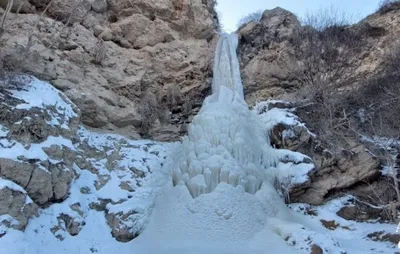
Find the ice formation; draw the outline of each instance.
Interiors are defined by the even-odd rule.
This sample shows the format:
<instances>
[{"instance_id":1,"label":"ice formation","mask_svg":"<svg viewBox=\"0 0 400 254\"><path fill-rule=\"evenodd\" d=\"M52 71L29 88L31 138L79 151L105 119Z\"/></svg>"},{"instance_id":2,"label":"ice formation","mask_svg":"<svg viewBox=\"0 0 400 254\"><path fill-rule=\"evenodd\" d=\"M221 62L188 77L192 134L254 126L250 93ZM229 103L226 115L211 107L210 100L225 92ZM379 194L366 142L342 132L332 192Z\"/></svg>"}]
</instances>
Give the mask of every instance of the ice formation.
<instances>
[{"instance_id":1,"label":"ice formation","mask_svg":"<svg viewBox=\"0 0 400 254\"><path fill-rule=\"evenodd\" d=\"M242 84L240 78L239 66L236 54L237 36L233 34L222 34L216 52L214 67L214 77L212 87L213 94L206 99L200 112L194 119L189 128L188 136L184 138L181 150L181 159L178 166L173 169L173 185L185 184L194 198L202 194L213 192L221 181L235 187L239 185L243 187L246 192L253 194L259 190L263 182L269 179L268 168L277 164L277 157L275 151L269 144L269 138L256 115L249 110L248 106L244 100Z\"/></svg>"},{"instance_id":2,"label":"ice formation","mask_svg":"<svg viewBox=\"0 0 400 254\"><path fill-rule=\"evenodd\" d=\"M164 179L168 182L161 188L146 228L134 243L137 253L180 253L231 253L264 253L272 247L275 252L288 253L297 253L283 240L294 232L300 235L306 232L303 226L305 223L299 216L288 209L274 187L275 177L279 177L278 168L282 157L288 157L301 162L304 157L289 151L276 150L270 146L268 129L263 126L259 116L250 110L244 99L236 51L238 41L235 34L222 34L216 51L212 95L206 98L199 113L193 120L189 128L188 134L180 145L171 154L164 165L164 170L158 173L160 179ZM157 244L148 244L157 238Z\"/></svg>"}]
</instances>

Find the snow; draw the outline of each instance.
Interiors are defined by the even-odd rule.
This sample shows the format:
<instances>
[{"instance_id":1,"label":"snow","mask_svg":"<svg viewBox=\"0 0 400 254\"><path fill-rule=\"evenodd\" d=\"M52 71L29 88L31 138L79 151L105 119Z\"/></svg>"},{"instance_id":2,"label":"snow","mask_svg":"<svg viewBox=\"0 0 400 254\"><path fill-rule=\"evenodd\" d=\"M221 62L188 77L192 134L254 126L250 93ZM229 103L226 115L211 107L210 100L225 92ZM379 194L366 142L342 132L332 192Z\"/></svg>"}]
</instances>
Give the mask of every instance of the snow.
<instances>
[{"instance_id":1,"label":"snow","mask_svg":"<svg viewBox=\"0 0 400 254\"><path fill-rule=\"evenodd\" d=\"M71 150L75 150L75 148L70 140L60 137L49 136L44 142L36 144L31 144L28 148L24 147L21 143L11 142L6 139L0 139L0 153L2 158L18 160L18 157L22 156L28 159L34 159L45 160L49 159L48 155L43 151L43 148L47 148L53 145L69 147Z\"/></svg>"},{"instance_id":2,"label":"snow","mask_svg":"<svg viewBox=\"0 0 400 254\"><path fill-rule=\"evenodd\" d=\"M236 56L236 51L238 44L238 38L235 36L228 36L225 34L221 34L217 47L215 55L214 64L213 74L212 89L213 94L218 94L220 91L221 83L223 83L225 87L227 87L232 90L235 91L240 98L244 99L243 87L240 75L240 71L238 58Z\"/></svg>"},{"instance_id":3,"label":"snow","mask_svg":"<svg viewBox=\"0 0 400 254\"><path fill-rule=\"evenodd\" d=\"M4 137L8 134L8 130L3 126L0 124L0 138L3 137Z\"/></svg>"},{"instance_id":4,"label":"snow","mask_svg":"<svg viewBox=\"0 0 400 254\"><path fill-rule=\"evenodd\" d=\"M41 108L45 108L49 106L56 108L59 114L64 115L69 118L76 117L77 115L74 111L72 107L73 104L65 97L63 99L60 95L59 91L45 82L41 81L34 77L30 76L21 76L20 79L22 79L25 85L23 90L9 90L14 98L20 99L25 102L16 106L17 109L26 109L28 110L34 107Z\"/></svg>"},{"instance_id":5,"label":"snow","mask_svg":"<svg viewBox=\"0 0 400 254\"><path fill-rule=\"evenodd\" d=\"M285 163L280 162L277 166L277 177L286 187L287 185L290 190L291 186L303 184L309 180L309 175L308 177L309 172L315 168L316 167L312 164L304 163L296 164L291 162Z\"/></svg>"},{"instance_id":6,"label":"snow","mask_svg":"<svg viewBox=\"0 0 400 254\"><path fill-rule=\"evenodd\" d=\"M104 173L110 180L99 190L95 189L95 184L98 179L98 174L86 170L82 170L75 164L73 170L77 176L72 184L69 197L61 203L52 205L40 211L40 217L31 219L24 233L0 226L0 233L8 232L0 240L0 246L7 246L6 250L0 247L0 254L27 253L31 254L62 253L114 253L118 252L125 253L132 253L131 243L118 243L110 234L111 230L106 221L104 212L98 212L90 208L91 203L99 203L101 199L109 199L118 204L107 204L108 213L127 213L131 211L136 211L131 220L127 220L126 224L134 230L141 230L146 225L150 209L153 203L153 187L152 182L153 176L149 175L138 181L144 187L138 188L134 174L127 168L132 167L147 173L149 168L158 172L168 151L173 145L141 140L137 141L127 139L118 135L93 133L81 127L80 131L81 141L73 145L73 149L79 150L81 143L89 140L93 137L97 137L97 141L90 144L97 150L112 150L119 146L125 146L119 152L123 157L114 170L110 171L106 168L106 160L98 161L95 167L96 171ZM84 223L78 236L72 236L61 228L53 234L50 229L59 224L57 217L61 214L69 215L74 221ZM120 188L121 183L126 180L133 181L131 185L135 192L124 190ZM10 186L19 190L24 190L13 182L0 180L0 186ZM58 144L71 145L70 143L57 139L50 139L44 144L51 145L50 141ZM81 214L70 207L79 202ZM81 189L86 188L89 194L82 194ZM55 235L63 237L63 241L58 240ZM39 143L38 147L30 152L37 150L41 147ZM11 216L7 221L15 221ZM142 216L142 220L136 218ZM0 154L3 158L3 153Z\"/></svg>"},{"instance_id":7,"label":"snow","mask_svg":"<svg viewBox=\"0 0 400 254\"><path fill-rule=\"evenodd\" d=\"M26 194L26 191L20 186L11 181L8 180L1 177L0 178L0 189L8 188L8 189L21 192L25 194Z\"/></svg>"},{"instance_id":8,"label":"snow","mask_svg":"<svg viewBox=\"0 0 400 254\"><path fill-rule=\"evenodd\" d=\"M237 40L236 36L221 35L215 59L215 76L213 82L213 94L206 99L199 113L193 120L189 128L188 136L184 138L182 146L178 152L181 158L177 163L180 167L172 171L174 184L186 184L195 198L202 194L213 192L219 183L224 182L235 187L239 185L247 192L254 194L261 186L263 181L268 179L269 168L278 164L278 154L269 144L268 134L263 129L258 117L250 111L242 96L243 90L241 82L237 77L239 70L236 54Z\"/></svg>"},{"instance_id":9,"label":"snow","mask_svg":"<svg viewBox=\"0 0 400 254\"><path fill-rule=\"evenodd\" d=\"M367 237L368 234L381 231L392 234L396 234L397 225L393 224L379 223L373 223L349 221L344 219L337 215L337 213L344 205L349 203L349 200L354 199L355 197L349 195L336 199L335 199L321 206L312 206L305 204L291 204L290 207L295 211L300 213L311 209L315 215L308 215L310 219L316 223L320 223L321 219L328 221L335 221L339 226L334 230L329 230L329 238L334 238L347 253L357 254L370 253L372 254L377 253L396 253L396 246L387 242L377 242L373 241ZM336 246L327 246L327 248L338 247ZM324 243L323 238L322 241Z\"/></svg>"}]
</instances>

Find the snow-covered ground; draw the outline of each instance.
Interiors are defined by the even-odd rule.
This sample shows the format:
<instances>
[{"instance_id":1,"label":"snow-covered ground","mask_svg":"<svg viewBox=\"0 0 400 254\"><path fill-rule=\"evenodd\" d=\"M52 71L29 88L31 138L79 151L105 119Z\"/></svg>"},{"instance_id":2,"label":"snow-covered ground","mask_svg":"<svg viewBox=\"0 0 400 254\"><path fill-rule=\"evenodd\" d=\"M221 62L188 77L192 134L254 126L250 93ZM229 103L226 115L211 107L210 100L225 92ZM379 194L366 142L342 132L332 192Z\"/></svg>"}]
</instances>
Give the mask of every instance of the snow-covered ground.
<instances>
[{"instance_id":1,"label":"snow-covered ground","mask_svg":"<svg viewBox=\"0 0 400 254\"><path fill-rule=\"evenodd\" d=\"M398 249L397 245L387 241L374 241L367 236L376 232L381 232L381 234L392 234L396 235L397 225L390 223L380 223L375 221L363 222L357 222L344 219L336 214L338 211L347 204L347 206L354 197L347 195L330 201L324 205L320 206L313 206L306 204L294 204L288 205L291 209L299 213L305 214L309 218L317 223L328 222L329 232L329 236L337 240L341 247L349 254L368 253L398 253ZM288 242L296 241L296 239L289 238ZM335 248L337 246L330 246L331 248Z\"/></svg>"},{"instance_id":2,"label":"snow-covered ground","mask_svg":"<svg viewBox=\"0 0 400 254\"><path fill-rule=\"evenodd\" d=\"M161 143L145 140L131 140L116 134L104 134L93 132L82 126L78 128L77 132L66 135L49 136L41 142L27 144L15 139L10 130L0 123L0 159L10 159L21 163L25 160L39 161L49 161L53 163L68 163L65 158L55 158L46 149L57 147L63 151L67 149L77 154L75 160L68 162L73 164L72 168L64 169L73 171L74 177L70 187L68 198L61 202L39 210L39 216L31 218L24 232L13 229L8 226L19 222L7 214L0 215L0 254L27 253L112 253L118 252L125 253L132 253L132 244L118 242L113 238L107 216L112 214L120 224L116 229L128 228L133 232L140 231L147 222L147 216L152 205L154 186L146 186L150 183L154 183L154 173L160 170L165 159L171 149L176 144ZM8 90L9 95L18 100L11 110L38 110L50 118L46 120L45 125L51 126L58 130L64 129L70 132L73 127L71 123L78 115L72 103L50 85L31 77L20 77L24 85L23 89ZM25 194L27 204L33 202L23 187L5 178L0 175L0 190L7 188ZM65 215L77 225L78 235L72 236L68 231L68 223L60 220L60 216ZM14 127L26 120L31 120L29 114L21 121L14 123ZM50 174L45 168L39 165L42 170ZM95 206L104 206L101 210Z\"/></svg>"},{"instance_id":3,"label":"snow-covered ground","mask_svg":"<svg viewBox=\"0 0 400 254\"><path fill-rule=\"evenodd\" d=\"M116 169L110 172L105 166L106 161L99 160L94 163L96 173L81 169L75 165L74 169L77 176L71 186L69 197L61 203L52 205L46 209L42 209L38 218L32 218L24 232L8 229L6 234L0 240L0 254L28 253L26 254L65 253L132 253L132 243L120 243L111 236L111 229L107 223L104 211L97 211L89 207L93 203L99 203L99 200L105 200L109 199L116 202L125 201L119 204L108 204L107 209L109 213L115 213L135 210L138 214L133 214L131 219L127 220L128 227L133 228L130 223L137 223L135 216L141 216L140 212L144 210L148 211L150 205L136 203L134 199L141 195L151 194L145 190L147 182L153 177L152 173L143 178L136 178L131 172L127 172L126 167L133 167L142 172L148 172L148 168L158 171L171 144L162 144L144 140L138 141L129 140L117 135L108 135L90 132L81 127L80 133L81 140L85 140L99 150L107 148L110 152L121 141L125 143L126 147L121 149L120 153L123 157L116 166L122 170ZM55 225L59 225L58 216L62 214L67 214L77 222L85 222L78 235L72 236L62 227L57 231L51 232ZM142 186L140 191L133 192L121 189L121 183L135 181L131 186L135 188ZM99 190L95 188L99 174L109 178L108 182ZM22 188L15 184L0 179L0 188L11 186L11 188ZM80 204L79 211L74 211L71 207L76 203Z\"/></svg>"}]
</instances>

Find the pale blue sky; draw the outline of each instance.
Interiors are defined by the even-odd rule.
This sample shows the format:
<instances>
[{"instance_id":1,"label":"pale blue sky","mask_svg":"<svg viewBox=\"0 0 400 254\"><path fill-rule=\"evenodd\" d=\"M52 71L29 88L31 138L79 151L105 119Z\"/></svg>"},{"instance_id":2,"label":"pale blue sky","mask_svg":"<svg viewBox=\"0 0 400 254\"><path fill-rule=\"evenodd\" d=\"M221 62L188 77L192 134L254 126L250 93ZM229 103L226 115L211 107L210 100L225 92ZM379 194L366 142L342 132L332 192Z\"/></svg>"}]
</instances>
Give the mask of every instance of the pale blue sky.
<instances>
[{"instance_id":1,"label":"pale blue sky","mask_svg":"<svg viewBox=\"0 0 400 254\"><path fill-rule=\"evenodd\" d=\"M278 6L288 10L294 13L298 16L304 16L305 13L315 11L322 8L330 8L332 5L340 11L345 11L346 13L353 14L360 19L375 11L378 7L381 0L218 0L217 11L221 13L221 19L223 27L226 31L231 32L235 30L239 19L249 13L259 10L271 9Z\"/></svg>"}]
</instances>

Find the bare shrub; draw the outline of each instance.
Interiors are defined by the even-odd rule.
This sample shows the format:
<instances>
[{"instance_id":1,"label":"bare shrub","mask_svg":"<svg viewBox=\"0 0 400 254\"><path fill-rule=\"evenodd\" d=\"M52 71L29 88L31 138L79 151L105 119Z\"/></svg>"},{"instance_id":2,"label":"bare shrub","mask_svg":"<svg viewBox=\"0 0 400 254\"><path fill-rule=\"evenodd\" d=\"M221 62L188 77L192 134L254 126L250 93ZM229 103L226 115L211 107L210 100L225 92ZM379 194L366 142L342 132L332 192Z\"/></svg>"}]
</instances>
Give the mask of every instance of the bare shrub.
<instances>
[{"instance_id":1,"label":"bare shrub","mask_svg":"<svg viewBox=\"0 0 400 254\"><path fill-rule=\"evenodd\" d=\"M387 13L393 10L397 10L400 9L400 0L382 0L379 5L378 13L383 14Z\"/></svg>"},{"instance_id":2,"label":"bare shrub","mask_svg":"<svg viewBox=\"0 0 400 254\"><path fill-rule=\"evenodd\" d=\"M387 54L384 71L381 75L366 81L360 88L355 91L351 101L354 108L360 109L364 110L364 122L360 127L362 132L371 133L378 136L382 136L392 138L396 138L400 136L400 62L400 43L396 46Z\"/></svg>"},{"instance_id":3,"label":"bare shrub","mask_svg":"<svg viewBox=\"0 0 400 254\"><path fill-rule=\"evenodd\" d=\"M100 38L96 45L94 49L94 54L93 63L100 65L102 65L103 61L105 60L106 54L106 49L104 41L101 39Z\"/></svg>"},{"instance_id":4,"label":"bare shrub","mask_svg":"<svg viewBox=\"0 0 400 254\"><path fill-rule=\"evenodd\" d=\"M178 86L174 85L167 87L166 98L166 103L169 109L172 109L181 103L183 95Z\"/></svg>"},{"instance_id":5,"label":"bare shrub","mask_svg":"<svg viewBox=\"0 0 400 254\"><path fill-rule=\"evenodd\" d=\"M187 117L191 114L194 104L193 99L192 101L189 97L185 97L184 104L183 102L182 108L182 112L185 117Z\"/></svg>"},{"instance_id":6,"label":"bare shrub","mask_svg":"<svg viewBox=\"0 0 400 254\"><path fill-rule=\"evenodd\" d=\"M141 132L143 134L148 134L151 129L157 121L164 123L168 121L168 113L164 105L159 102L154 94L149 91L148 90L143 97L139 105L138 112L142 117Z\"/></svg>"},{"instance_id":7,"label":"bare shrub","mask_svg":"<svg viewBox=\"0 0 400 254\"><path fill-rule=\"evenodd\" d=\"M400 191L399 187L400 177L399 165L400 159L400 95L400 45L395 45L387 55L384 66L384 72L379 76L364 82L363 86L353 91L353 95L349 100L351 107L356 113L352 120L352 128L356 133L370 137L372 136L372 140L367 142L376 156L380 159L381 163L386 169L387 174L391 181L391 186L395 191L396 200L391 200L385 204L390 214L392 220L398 220L397 212L400 205Z\"/></svg>"},{"instance_id":8,"label":"bare shrub","mask_svg":"<svg viewBox=\"0 0 400 254\"><path fill-rule=\"evenodd\" d=\"M349 57L362 47L363 40L363 34L349 26L352 22L352 17L332 7L327 9L322 9L315 13L307 14L302 21L303 26L296 30L291 42L294 47L294 58L300 60L296 69L283 63L283 67L287 69L292 76L299 81L302 86L300 94L304 95L304 99L306 107L312 117L310 127L333 145L337 140L336 136L342 135L344 129L348 129L349 123L349 113L344 102L346 92L342 89L354 81L349 73Z\"/></svg>"},{"instance_id":9,"label":"bare shrub","mask_svg":"<svg viewBox=\"0 0 400 254\"><path fill-rule=\"evenodd\" d=\"M259 22L261 20L263 13L263 11L262 10L258 10L258 11L251 13L245 16L240 19L237 25L238 28L245 24L246 24L252 21Z\"/></svg>"},{"instance_id":10,"label":"bare shrub","mask_svg":"<svg viewBox=\"0 0 400 254\"><path fill-rule=\"evenodd\" d=\"M324 92L329 92L325 89L329 86L335 85L346 69L349 55L355 50L360 42L359 35L350 30L348 26L351 22L351 18L345 13L338 12L335 8L321 9L318 13L307 14L303 20L304 26L299 28L296 32L292 41L295 47L295 54L296 58L301 60L300 66L301 71L293 74L299 81L305 85L312 85L317 96L322 96Z\"/></svg>"},{"instance_id":11,"label":"bare shrub","mask_svg":"<svg viewBox=\"0 0 400 254\"><path fill-rule=\"evenodd\" d=\"M142 121L141 128L143 133L148 133L148 132L153 125L157 119L158 113L158 105L157 100L154 94L147 92L144 96L139 105L138 111L139 113L142 117Z\"/></svg>"}]
</instances>

